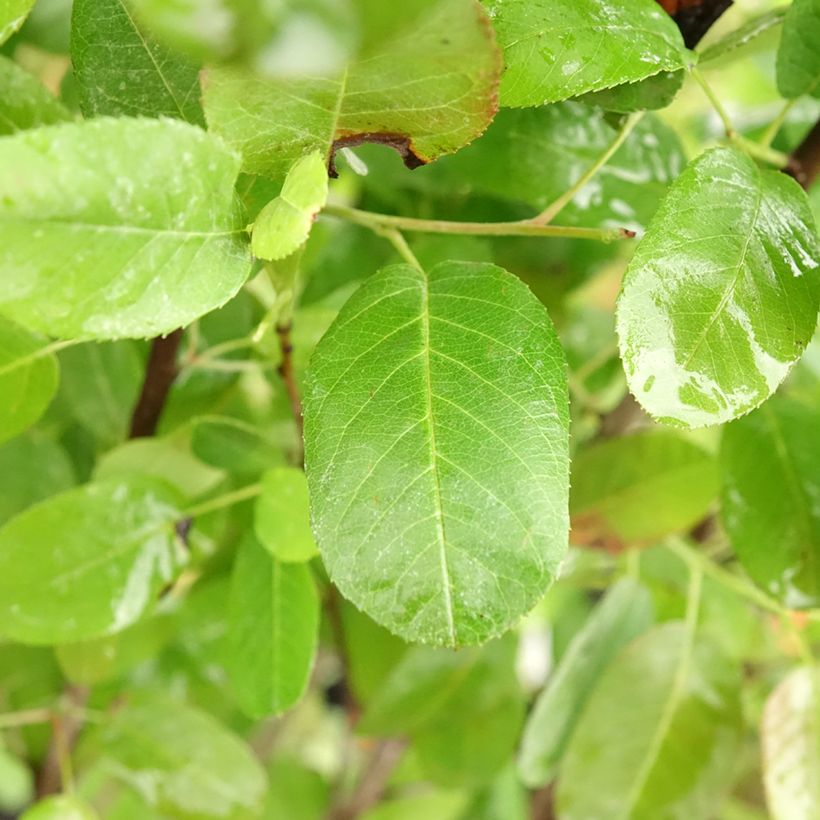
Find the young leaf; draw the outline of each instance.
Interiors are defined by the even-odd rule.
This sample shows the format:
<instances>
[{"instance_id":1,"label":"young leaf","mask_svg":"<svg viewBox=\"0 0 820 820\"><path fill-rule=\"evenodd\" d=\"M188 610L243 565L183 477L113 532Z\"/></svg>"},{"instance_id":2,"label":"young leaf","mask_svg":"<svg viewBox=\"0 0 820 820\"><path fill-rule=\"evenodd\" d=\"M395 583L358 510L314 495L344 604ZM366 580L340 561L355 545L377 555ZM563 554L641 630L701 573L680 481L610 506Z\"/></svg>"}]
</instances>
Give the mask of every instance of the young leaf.
<instances>
[{"instance_id":1,"label":"young leaf","mask_svg":"<svg viewBox=\"0 0 820 820\"><path fill-rule=\"evenodd\" d=\"M252 252L258 259L279 260L292 254L307 241L314 218L326 203L328 190L327 170L324 158L318 151L314 151L296 162L288 173L280 195L265 206L258 215L253 225L252 242Z\"/></svg>"},{"instance_id":2,"label":"young leaf","mask_svg":"<svg viewBox=\"0 0 820 820\"><path fill-rule=\"evenodd\" d=\"M88 485L59 494L19 514L0 528L0 627L7 638L31 644L49 644L82 640L120 631L138 619L164 585L173 580L184 559L178 545L174 524L180 516L174 495L164 485L135 477L129 479Z\"/></svg>"},{"instance_id":3,"label":"young leaf","mask_svg":"<svg viewBox=\"0 0 820 820\"><path fill-rule=\"evenodd\" d=\"M232 820L259 816L267 787L264 771L246 744L209 715L175 700L144 697L121 708L101 727L98 740L105 758L115 764L109 769L138 791L146 801L166 816L188 820L206 820L213 818Z\"/></svg>"},{"instance_id":4,"label":"young leaf","mask_svg":"<svg viewBox=\"0 0 820 820\"><path fill-rule=\"evenodd\" d=\"M309 151L318 150L334 176L333 158L337 149L370 141L395 147L411 169L457 150L483 132L495 113L500 59L486 18L477 0L427 0L410 4L419 14L402 30L367 50L340 75L317 78L277 79L260 77L243 68L212 68L203 81L203 99L209 127L242 152L244 170L282 180L293 163Z\"/></svg>"},{"instance_id":5,"label":"young leaf","mask_svg":"<svg viewBox=\"0 0 820 820\"><path fill-rule=\"evenodd\" d=\"M716 460L712 455L674 431L656 429L601 442L579 452L573 460L570 502L573 530L589 526L596 530L600 526L625 542L647 541L685 530L703 517L718 496L719 478Z\"/></svg>"},{"instance_id":6,"label":"young leaf","mask_svg":"<svg viewBox=\"0 0 820 820\"><path fill-rule=\"evenodd\" d=\"M245 713L254 718L261 718L280 713L294 705L304 693L313 664L316 649L319 614L318 596L309 568L302 564L285 564L272 557L252 536L242 543L237 556L231 586L229 613L230 674L237 700Z\"/></svg>"},{"instance_id":7,"label":"young leaf","mask_svg":"<svg viewBox=\"0 0 820 820\"><path fill-rule=\"evenodd\" d=\"M791 672L778 686L766 701L761 730L764 780L768 807L774 820L808 820L814 816L820 803L820 779L817 775L820 770L820 683L817 667L800 667Z\"/></svg>"},{"instance_id":8,"label":"young leaf","mask_svg":"<svg viewBox=\"0 0 820 820\"><path fill-rule=\"evenodd\" d=\"M250 258L233 192L240 162L215 138L192 126L169 120L102 119L56 126L0 138L0 310L30 328L65 337L106 338L151 336L166 333L223 304L238 291L250 271Z\"/></svg>"},{"instance_id":9,"label":"young leaf","mask_svg":"<svg viewBox=\"0 0 820 820\"><path fill-rule=\"evenodd\" d=\"M21 820L98 820L98 815L89 804L77 796L70 794L63 794L44 798L21 815Z\"/></svg>"},{"instance_id":10,"label":"young leaf","mask_svg":"<svg viewBox=\"0 0 820 820\"><path fill-rule=\"evenodd\" d=\"M53 353L44 352L48 342L0 316L0 443L13 438L33 424L45 411L57 391L59 372L57 360Z\"/></svg>"},{"instance_id":11,"label":"young leaf","mask_svg":"<svg viewBox=\"0 0 820 820\"><path fill-rule=\"evenodd\" d=\"M794 0L785 16L780 44L777 55L777 83L780 93L789 100L807 94L820 96L820 50L817 45L820 40L820 0Z\"/></svg>"},{"instance_id":12,"label":"young leaf","mask_svg":"<svg viewBox=\"0 0 820 820\"><path fill-rule=\"evenodd\" d=\"M721 793L730 781L741 727L737 676L733 667L702 637L693 643L681 622L668 622L629 644L604 672L573 735L563 761L557 795L558 815L567 820L599 820L604 817L637 820L672 816L692 818L711 817Z\"/></svg>"},{"instance_id":13,"label":"young leaf","mask_svg":"<svg viewBox=\"0 0 820 820\"><path fill-rule=\"evenodd\" d=\"M815 227L805 194L793 180L778 172L759 170L751 159L734 148L718 148L706 152L689 165L669 191L630 263L619 299L617 320L621 354L631 391L646 410L661 421L690 428L722 423L748 412L770 396L796 362L814 332L820 298L819 251Z\"/></svg>"},{"instance_id":14,"label":"young leaf","mask_svg":"<svg viewBox=\"0 0 820 820\"><path fill-rule=\"evenodd\" d=\"M721 448L721 460L723 471L722 512L724 525L739 559L753 580L791 607L817 606L820 602L820 513L816 501L820 493L820 410L776 396L755 412L725 428Z\"/></svg>"},{"instance_id":15,"label":"young leaf","mask_svg":"<svg viewBox=\"0 0 820 820\"><path fill-rule=\"evenodd\" d=\"M0 0L0 45L4 42L21 27L34 4L35 0Z\"/></svg>"},{"instance_id":16,"label":"young leaf","mask_svg":"<svg viewBox=\"0 0 820 820\"><path fill-rule=\"evenodd\" d=\"M327 570L344 595L379 622L406 639L453 646L483 642L500 633L530 608L554 578L567 544L568 446L567 387L563 354L546 311L524 284L500 268L480 263L445 262L426 272L406 264L387 267L367 281L350 299L314 352L305 395L305 441L314 530Z\"/></svg>"},{"instance_id":17,"label":"young leaf","mask_svg":"<svg viewBox=\"0 0 820 820\"><path fill-rule=\"evenodd\" d=\"M198 67L154 40L138 27L127 0L76 0L73 4L71 34L71 55L81 111L87 117L98 115L172 117L203 125L204 119L199 101Z\"/></svg>"},{"instance_id":18,"label":"young leaf","mask_svg":"<svg viewBox=\"0 0 820 820\"><path fill-rule=\"evenodd\" d=\"M547 207L575 183L616 138L616 131L601 114L573 101L537 109L500 112L484 136L452 157L448 157L428 169L421 169L413 181L430 181L439 193L465 190L525 202L540 211ZM673 131L654 117L643 120L612 158L561 212L560 222L572 225L625 227L640 231L648 224L668 186L680 173L686 162L680 142Z\"/></svg>"},{"instance_id":19,"label":"young leaf","mask_svg":"<svg viewBox=\"0 0 820 820\"><path fill-rule=\"evenodd\" d=\"M501 82L500 99L503 107L539 106L563 100L589 92L638 81L665 71L674 71L687 66L688 54L677 26L654 0L622 0L616 3L603 3L598 0L484 0L503 49L506 69Z\"/></svg>"},{"instance_id":20,"label":"young leaf","mask_svg":"<svg viewBox=\"0 0 820 820\"><path fill-rule=\"evenodd\" d=\"M71 114L57 98L50 92L31 74L8 58L0 56L0 88L3 92L0 96L0 135L6 135L43 125L57 123L71 119Z\"/></svg>"},{"instance_id":21,"label":"young leaf","mask_svg":"<svg viewBox=\"0 0 820 820\"><path fill-rule=\"evenodd\" d=\"M523 781L532 788L543 786L551 781L590 696L607 666L620 650L650 625L652 618L652 602L646 589L625 578L612 587L574 638L538 699L526 725L517 766Z\"/></svg>"},{"instance_id":22,"label":"young leaf","mask_svg":"<svg viewBox=\"0 0 820 820\"><path fill-rule=\"evenodd\" d=\"M279 561L302 563L310 560L318 553L310 526L307 482L303 470L289 467L279 467L264 474L262 478L262 490L255 503L254 516L254 530L261 544Z\"/></svg>"}]
</instances>

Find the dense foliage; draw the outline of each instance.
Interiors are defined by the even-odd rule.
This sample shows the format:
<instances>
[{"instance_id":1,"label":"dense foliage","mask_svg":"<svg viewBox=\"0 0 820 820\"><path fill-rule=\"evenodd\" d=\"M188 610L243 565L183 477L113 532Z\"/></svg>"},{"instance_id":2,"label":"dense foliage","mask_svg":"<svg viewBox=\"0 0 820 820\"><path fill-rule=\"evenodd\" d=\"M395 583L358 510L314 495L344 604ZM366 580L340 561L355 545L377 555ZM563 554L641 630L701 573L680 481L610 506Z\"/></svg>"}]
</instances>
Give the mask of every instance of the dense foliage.
<instances>
[{"instance_id":1,"label":"dense foliage","mask_svg":"<svg viewBox=\"0 0 820 820\"><path fill-rule=\"evenodd\" d=\"M814 216L820 208L820 1L748 0L40 0L0 0L0 814L38 820L217 818L416 820L818 819L820 811L820 503L820 250Z\"/></svg>"}]
</instances>

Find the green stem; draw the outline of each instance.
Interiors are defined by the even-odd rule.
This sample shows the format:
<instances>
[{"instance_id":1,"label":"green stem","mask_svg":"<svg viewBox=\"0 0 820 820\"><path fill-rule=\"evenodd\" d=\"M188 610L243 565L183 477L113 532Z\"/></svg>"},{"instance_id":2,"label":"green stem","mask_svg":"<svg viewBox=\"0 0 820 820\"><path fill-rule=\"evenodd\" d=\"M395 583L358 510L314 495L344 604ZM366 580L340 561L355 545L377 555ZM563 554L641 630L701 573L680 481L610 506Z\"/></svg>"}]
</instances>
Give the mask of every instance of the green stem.
<instances>
[{"instance_id":1,"label":"green stem","mask_svg":"<svg viewBox=\"0 0 820 820\"><path fill-rule=\"evenodd\" d=\"M624 229L597 229L577 227L542 225L534 224L532 220L526 220L513 222L481 223L420 219L367 212L339 205L332 204L325 207L323 214L339 217L379 232L389 229L413 232L470 235L503 236L557 237L595 240L606 242L634 237L634 232Z\"/></svg>"},{"instance_id":2,"label":"green stem","mask_svg":"<svg viewBox=\"0 0 820 820\"><path fill-rule=\"evenodd\" d=\"M796 97L795 99L787 100L776 117L770 124L759 140L759 145L766 148L769 148L783 125L789 112L797 101Z\"/></svg>"},{"instance_id":3,"label":"green stem","mask_svg":"<svg viewBox=\"0 0 820 820\"><path fill-rule=\"evenodd\" d=\"M623 144L642 118L645 112L635 112L629 116L611 144L606 149L574 184L539 214L529 222L534 225L546 225L551 222L564 207L571 202L578 192L586 186L589 182L611 158Z\"/></svg>"},{"instance_id":4,"label":"green stem","mask_svg":"<svg viewBox=\"0 0 820 820\"><path fill-rule=\"evenodd\" d=\"M397 229L386 229L379 232L393 244L400 256L410 265L418 270L422 270L422 267L414 253L412 251L403 235Z\"/></svg>"},{"instance_id":5,"label":"green stem","mask_svg":"<svg viewBox=\"0 0 820 820\"><path fill-rule=\"evenodd\" d=\"M731 140L735 138L736 132L729 116L722 103L712 88L698 68L693 66L690 70L690 74L700 86L709 100L722 122L727 136Z\"/></svg>"},{"instance_id":6,"label":"green stem","mask_svg":"<svg viewBox=\"0 0 820 820\"><path fill-rule=\"evenodd\" d=\"M82 343L88 340L61 340L50 343L41 348L24 357L12 361L0 368L0 377L19 368L27 365L39 359L66 348Z\"/></svg>"},{"instance_id":7,"label":"green stem","mask_svg":"<svg viewBox=\"0 0 820 820\"><path fill-rule=\"evenodd\" d=\"M50 708L34 709L24 710L4 714L0 714L0 730L15 728L35 724L46 723L50 721L54 714L54 710Z\"/></svg>"},{"instance_id":8,"label":"green stem","mask_svg":"<svg viewBox=\"0 0 820 820\"><path fill-rule=\"evenodd\" d=\"M741 135L735 134L730 141L732 142L751 156L755 158L768 163L778 168L785 168L789 163L789 157L784 153L748 139Z\"/></svg>"},{"instance_id":9,"label":"green stem","mask_svg":"<svg viewBox=\"0 0 820 820\"><path fill-rule=\"evenodd\" d=\"M229 507L255 497L259 495L261 491L261 484L257 483L216 497L190 507L182 513L182 518L193 518L227 507Z\"/></svg>"}]
</instances>

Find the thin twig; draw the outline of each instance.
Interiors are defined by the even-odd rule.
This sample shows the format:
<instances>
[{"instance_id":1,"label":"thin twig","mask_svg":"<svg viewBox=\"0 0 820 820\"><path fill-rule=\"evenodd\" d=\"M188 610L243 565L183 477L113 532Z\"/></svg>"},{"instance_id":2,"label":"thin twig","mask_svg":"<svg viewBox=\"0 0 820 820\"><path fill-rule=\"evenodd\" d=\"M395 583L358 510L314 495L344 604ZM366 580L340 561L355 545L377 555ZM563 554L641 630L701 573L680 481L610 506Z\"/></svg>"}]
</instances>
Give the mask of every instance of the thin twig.
<instances>
[{"instance_id":1,"label":"thin twig","mask_svg":"<svg viewBox=\"0 0 820 820\"><path fill-rule=\"evenodd\" d=\"M37 778L36 791L38 799L58 793L64 788L70 788L72 775L71 770L70 757L78 735L83 724L83 709L91 692L87 687L71 685L66 688L63 698L67 701L66 709L54 712L52 719L52 737Z\"/></svg>"},{"instance_id":2,"label":"thin twig","mask_svg":"<svg viewBox=\"0 0 820 820\"><path fill-rule=\"evenodd\" d=\"M177 354L182 338L183 331L179 329L164 337L158 337L153 340L140 396L132 415L130 438L148 437L154 434L171 387L178 373Z\"/></svg>"},{"instance_id":3,"label":"thin twig","mask_svg":"<svg viewBox=\"0 0 820 820\"><path fill-rule=\"evenodd\" d=\"M281 357L278 371L286 390L290 404L292 413L297 430L298 441L296 459L297 463L301 465L304 461L304 438L302 405L293 362L293 345L291 339L291 322L276 325Z\"/></svg>"}]
</instances>

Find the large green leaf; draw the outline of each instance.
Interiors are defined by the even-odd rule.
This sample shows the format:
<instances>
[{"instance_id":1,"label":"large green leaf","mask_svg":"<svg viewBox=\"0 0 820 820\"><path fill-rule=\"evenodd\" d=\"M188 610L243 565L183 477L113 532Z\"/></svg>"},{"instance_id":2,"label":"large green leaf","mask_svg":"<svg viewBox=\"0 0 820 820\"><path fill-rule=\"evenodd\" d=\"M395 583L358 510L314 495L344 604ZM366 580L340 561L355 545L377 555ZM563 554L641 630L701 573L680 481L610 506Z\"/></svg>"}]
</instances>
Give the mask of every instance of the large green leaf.
<instances>
[{"instance_id":1,"label":"large green leaf","mask_svg":"<svg viewBox=\"0 0 820 820\"><path fill-rule=\"evenodd\" d=\"M650 625L652 617L652 604L647 590L628 580L622 580L611 589L573 640L537 701L527 723L518 760L519 771L524 782L531 787L539 787L551 781L579 719L605 668L621 649Z\"/></svg>"},{"instance_id":2,"label":"large green leaf","mask_svg":"<svg viewBox=\"0 0 820 820\"><path fill-rule=\"evenodd\" d=\"M238 553L232 579L229 611L230 673L238 703L249 716L260 718L282 712L297 702L305 690L313 664L317 641L319 610L318 596L309 568L303 564L286 564L272 557L252 536L243 542Z\"/></svg>"},{"instance_id":3,"label":"large green leaf","mask_svg":"<svg viewBox=\"0 0 820 820\"><path fill-rule=\"evenodd\" d=\"M121 708L101 728L98 740L109 769L118 777L138 791L147 802L167 816L187 820L206 820L210 818L237 820L259 816L267 785L264 771L247 744L207 714L180 702L157 698L143 698Z\"/></svg>"},{"instance_id":4,"label":"large green leaf","mask_svg":"<svg viewBox=\"0 0 820 820\"><path fill-rule=\"evenodd\" d=\"M776 397L752 414L725 427L721 450L723 474L722 512L724 524L736 553L747 572L761 586L775 595L789 607L816 606L820 603L820 512L816 500L820 495L820 412L817 408Z\"/></svg>"},{"instance_id":5,"label":"large green leaf","mask_svg":"<svg viewBox=\"0 0 820 820\"><path fill-rule=\"evenodd\" d=\"M0 311L28 326L57 336L107 338L150 336L168 332L223 304L239 290L250 270L250 255L233 192L240 161L215 138L193 126L170 120L104 119L54 126L0 138Z\"/></svg>"},{"instance_id":6,"label":"large green leaf","mask_svg":"<svg viewBox=\"0 0 820 820\"><path fill-rule=\"evenodd\" d=\"M815 820L820 803L820 680L817 667L800 667L791 672L775 689L766 702L761 729L764 780L768 806L773 820Z\"/></svg>"},{"instance_id":7,"label":"large green leaf","mask_svg":"<svg viewBox=\"0 0 820 820\"><path fill-rule=\"evenodd\" d=\"M341 592L374 619L409 640L452 645L479 643L501 632L532 607L554 577L567 544L568 414L564 356L546 311L522 283L498 267L479 263L445 262L426 272L409 265L388 266L370 279L350 299L314 352L305 395L305 444L314 531L327 568Z\"/></svg>"},{"instance_id":8,"label":"large green leaf","mask_svg":"<svg viewBox=\"0 0 820 820\"><path fill-rule=\"evenodd\" d=\"M603 3L598 0L484 0L503 50L506 68L501 85L501 105L508 107L539 106L598 90L642 80L663 71L672 71L686 67L688 54L677 26L654 0L622 0L616 3Z\"/></svg>"},{"instance_id":9,"label":"large green leaf","mask_svg":"<svg viewBox=\"0 0 820 820\"><path fill-rule=\"evenodd\" d=\"M86 117L98 115L166 116L205 125L199 101L198 67L155 41L138 27L127 0L74 0L72 14L71 55L81 109Z\"/></svg>"},{"instance_id":10,"label":"large green leaf","mask_svg":"<svg viewBox=\"0 0 820 820\"><path fill-rule=\"evenodd\" d=\"M523 718L523 699L515 676L514 663L517 644L512 635L481 648L471 648L455 653L449 650L418 647L407 652L382 685L365 712L358 729L365 734L407 734L412 740L421 764L429 776L445 785L484 784L498 772L508 760L517 739Z\"/></svg>"},{"instance_id":11,"label":"large green leaf","mask_svg":"<svg viewBox=\"0 0 820 820\"><path fill-rule=\"evenodd\" d=\"M626 542L647 541L683 530L703 518L719 493L719 478L716 460L712 455L674 431L657 429L605 441L580 451L573 461L570 506L574 529L601 528Z\"/></svg>"},{"instance_id":12,"label":"large green leaf","mask_svg":"<svg viewBox=\"0 0 820 820\"><path fill-rule=\"evenodd\" d=\"M6 57L0 56L0 135L6 135L42 125L57 123L71 118L70 113L57 98L40 83L37 78Z\"/></svg>"},{"instance_id":13,"label":"large green leaf","mask_svg":"<svg viewBox=\"0 0 820 820\"><path fill-rule=\"evenodd\" d=\"M292 562L307 562L317 554L316 544L310 527L308 489L304 473L301 469L289 467L279 467L263 474L261 492L255 503L254 518L254 529L262 545L279 561Z\"/></svg>"},{"instance_id":14,"label":"large green leaf","mask_svg":"<svg viewBox=\"0 0 820 820\"><path fill-rule=\"evenodd\" d=\"M367 50L342 73L324 77L280 79L262 77L242 68L211 69L203 82L203 98L208 125L244 154L243 170L282 180L292 164L310 150L318 150L332 170L335 151L341 147L369 142L388 144L400 152L410 168L433 160L443 154L454 152L483 132L495 113L499 58L488 22L477 0L417 0L407 6L417 12L402 29Z\"/></svg>"},{"instance_id":15,"label":"large green leaf","mask_svg":"<svg viewBox=\"0 0 820 820\"><path fill-rule=\"evenodd\" d=\"M45 350L48 341L9 321L0 318L0 443L12 438L33 424L45 411L56 392L59 380L59 371L56 357Z\"/></svg>"},{"instance_id":16,"label":"large green leaf","mask_svg":"<svg viewBox=\"0 0 820 820\"><path fill-rule=\"evenodd\" d=\"M694 427L726 422L754 408L772 394L801 354L814 332L820 297L819 251L815 227L805 194L793 180L778 172L759 170L750 158L733 148L719 148L707 152L691 163L670 189L628 267L618 305L618 329L621 353L631 391L646 410L663 422Z\"/></svg>"},{"instance_id":17,"label":"large green leaf","mask_svg":"<svg viewBox=\"0 0 820 820\"><path fill-rule=\"evenodd\" d=\"M0 45L4 42L21 27L34 4L35 0L0 0Z\"/></svg>"},{"instance_id":18,"label":"large green leaf","mask_svg":"<svg viewBox=\"0 0 820 820\"><path fill-rule=\"evenodd\" d=\"M820 95L820 49L817 44L820 40L820 0L794 0L784 19L781 40L777 55L777 83L780 93L785 97L791 99L807 94Z\"/></svg>"},{"instance_id":19,"label":"large green leaf","mask_svg":"<svg viewBox=\"0 0 820 820\"><path fill-rule=\"evenodd\" d=\"M702 636L693 642L682 622L671 622L657 628L631 643L603 674L573 735L563 761L557 796L558 815L564 820L655 820L660 817L706 818L713 816L719 795L731 781L733 763L741 730L737 673Z\"/></svg>"},{"instance_id":20,"label":"large green leaf","mask_svg":"<svg viewBox=\"0 0 820 820\"><path fill-rule=\"evenodd\" d=\"M0 629L8 637L25 643L42 644L76 641L116 632L136 621L164 585L173 580L184 558L176 537L174 523L180 516L174 496L164 485L137 478L82 486L48 499L13 518L0 529Z\"/></svg>"},{"instance_id":21,"label":"large green leaf","mask_svg":"<svg viewBox=\"0 0 820 820\"><path fill-rule=\"evenodd\" d=\"M568 102L537 109L500 112L484 136L467 148L427 169L421 169L408 183L427 183L436 195L474 192L525 202L540 211L557 199L581 177L616 137L616 131L601 113L575 102ZM561 212L560 221L565 224L622 227L640 230L647 226L668 186L679 175L685 164L685 158L677 135L655 118L645 118L612 158Z\"/></svg>"}]
</instances>

